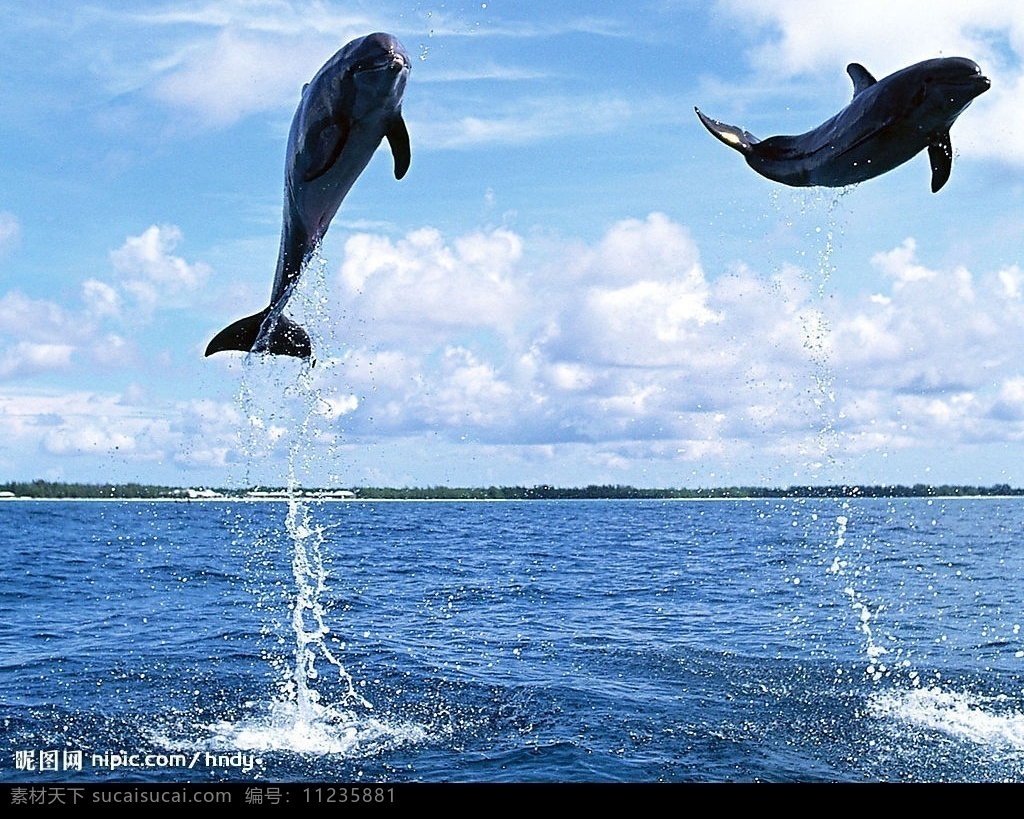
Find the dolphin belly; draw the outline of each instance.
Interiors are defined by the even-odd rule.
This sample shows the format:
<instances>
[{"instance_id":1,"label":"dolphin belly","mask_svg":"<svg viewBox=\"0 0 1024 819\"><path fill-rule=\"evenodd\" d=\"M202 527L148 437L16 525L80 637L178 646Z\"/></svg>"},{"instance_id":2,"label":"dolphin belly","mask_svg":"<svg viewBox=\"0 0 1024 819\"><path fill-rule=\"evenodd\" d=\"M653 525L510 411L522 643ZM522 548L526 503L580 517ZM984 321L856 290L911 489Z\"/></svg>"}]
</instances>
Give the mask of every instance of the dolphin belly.
<instances>
[{"instance_id":1,"label":"dolphin belly","mask_svg":"<svg viewBox=\"0 0 1024 819\"><path fill-rule=\"evenodd\" d=\"M893 126L874 133L864 140L851 144L844 143L841 139L818 139L822 146L809 153L787 152L780 151L776 140L793 140L799 138L785 137L773 137L758 143L747 157L748 164L767 178L793 186L843 187L860 183L890 171L914 157L928 146L927 138L920 134ZM816 141L808 138L807 144Z\"/></svg>"}]
</instances>

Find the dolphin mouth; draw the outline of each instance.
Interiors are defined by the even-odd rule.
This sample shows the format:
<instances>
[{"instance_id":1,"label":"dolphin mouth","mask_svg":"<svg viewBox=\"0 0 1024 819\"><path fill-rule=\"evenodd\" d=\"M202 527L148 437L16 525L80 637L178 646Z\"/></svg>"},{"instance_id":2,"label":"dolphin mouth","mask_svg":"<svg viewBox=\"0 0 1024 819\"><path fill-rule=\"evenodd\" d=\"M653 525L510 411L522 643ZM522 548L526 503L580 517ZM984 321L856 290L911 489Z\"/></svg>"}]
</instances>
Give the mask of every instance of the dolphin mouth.
<instances>
[{"instance_id":1,"label":"dolphin mouth","mask_svg":"<svg viewBox=\"0 0 1024 819\"><path fill-rule=\"evenodd\" d=\"M952 57L936 61L942 65L934 79L937 83L942 84L951 89L955 89L962 93L968 94L973 98L987 91L991 86L991 80L983 74L980 66L971 59Z\"/></svg>"},{"instance_id":2,"label":"dolphin mouth","mask_svg":"<svg viewBox=\"0 0 1024 819\"><path fill-rule=\"evenodd\" d=\"M984 93L990 89L991 85L991 80L987 77L979 73L966 79L959 84L970 96L972 99Z\"/></svg>"},{"instance_id":3,"label":"dolphin mouth","mask_svg":"<svg viewBox=\"0 0 1024 819\"><path fill-rule=\"evenodd\" d=\"M992 84L989 78L981 74L979 69L975 73L946 80L945 89L949 96L951 102L958 99L969 101L974 99L989 90Z\"/></svg>"},{"instance_id":4,"label":"dolphin mouth","mask_svg":"<svg viewBox=\"0 0 1024 819\"><path fill-rule=\"evenodd\" d=\"M390 52L369 59L363 60L356 64L352 69L353 73L362 73L374 71L389 70L395 73L398 73L409 68L408 58L403 54L395 52Z\"/></svg>"},{"instance_id":5,"label":"dolphin mouth","mask_svg":"<svg viewBox=\"0 0 1024 819\"><path fill-rule=\"evenodd\" d=\"M975 65L974 71L962 79L958 84L975 89L977 94L983 93L991 87L991 80L986 76L981 73L981 68Z\"/></svg>"}]
</instances>

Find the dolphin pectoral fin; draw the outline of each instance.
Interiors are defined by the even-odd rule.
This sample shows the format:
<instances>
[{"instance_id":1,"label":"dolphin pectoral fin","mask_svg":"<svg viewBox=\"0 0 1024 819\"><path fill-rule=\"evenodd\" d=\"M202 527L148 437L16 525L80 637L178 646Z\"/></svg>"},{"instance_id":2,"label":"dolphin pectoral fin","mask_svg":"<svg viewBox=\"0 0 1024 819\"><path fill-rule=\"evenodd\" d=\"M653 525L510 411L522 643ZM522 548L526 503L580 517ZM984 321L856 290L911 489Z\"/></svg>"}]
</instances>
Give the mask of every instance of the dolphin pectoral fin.
<instances>
[{"instance_id":1,"label":"dolphin pectoral fin","mask_svg":"<svg viewBox=\"0 0 1024 819\"><path fill-rule=\"evenodd\" d=\"M847 66L847 72L853 82L854 88L853 96L855 97L862 92L873 85L877 82L873 75L859 63L852 63Z\"/></svg>"},{"instance_id":2,"label":"dolphin pectoral fin","mask_svg":"<svg viewBox=\"0 0 1024 819\"><path fill-rule=\"evenodd\" d=\"M698 117L707 130L722 142L745 155L750 155L752 147L758 143L758 139L742 129L722 123L704 115L699 109L695 108Z\"/></svg>"},{"instance_id":3,"label":"dolphin pectoral fin","mask_svg":"<svg viewBox=\"0 0 1024 819\"><path fill-rule=\"evenodd\" d=\"M945 132L936 136L928 146L928 154L932 170L931 189L933 193L938 192L949 179L952 167L952 150L949 133Z\"/></svg>"},{"instance_id":4,"label":"dolphin pectoral fin","mask_svg":"<svg viewBox=\"0 0 1024 819\"><path fill-rule=\"evenodd\" d=\"M315 143L311 148L308 167L303 177L304 182L311 182L323 175L333 166L342 152L348 137L348 128L344 123L332 122L324 127L317 135L306 139Z\"/></svg>"},{"instance_id":5,"label":"dolphin pectoral fin","mask_svg":"<svg viewBox=\"0 0 1024 819\"><path fill-rule=\"evenodd\" d=\"M394 159L394 173L396 179L402 179L408 170L411 160L411 150L409 133L403 118L399 115L394 121L386 134Z\"/></svg>"},{"instance_id":6,"label":"dolphin pectoral fin","mask_svg":"<svg viewBox=\"0 0 1024 819\"><path fill-rule=\"evenodd\" d=\"M279 316L273 326L264 332L264 325L272 308L268 307L262 311L234 322L216 335L209 344L205 352L206 357L218 352L232 350L292 356L305 359L311 359L311 343L308 335L302 327L285 316Z\"/></svg>"}]
</instances>

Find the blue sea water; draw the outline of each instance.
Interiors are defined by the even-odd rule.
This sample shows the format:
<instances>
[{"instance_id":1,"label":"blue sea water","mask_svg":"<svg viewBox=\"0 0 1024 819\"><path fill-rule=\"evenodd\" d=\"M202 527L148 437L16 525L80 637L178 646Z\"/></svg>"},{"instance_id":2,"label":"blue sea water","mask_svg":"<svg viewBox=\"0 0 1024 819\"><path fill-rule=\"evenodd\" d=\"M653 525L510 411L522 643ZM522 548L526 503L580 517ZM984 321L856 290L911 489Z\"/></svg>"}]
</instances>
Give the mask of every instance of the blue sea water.
<instances>
[{"instance_id":1,"label":"blue sea water","mask_svg":"<svg viewBox=\"0 0 1024 819\"><path fill-rule=\"evenodd\" d=\"M0 782L610 782L1019 781L1024 779L1024 601L1022 594L1024 500L1018 498L695 501L323 502L294 498L290 501L126 502L8 501L0 504L4 572L0 595Z\"/></svg>"}]
</instances>

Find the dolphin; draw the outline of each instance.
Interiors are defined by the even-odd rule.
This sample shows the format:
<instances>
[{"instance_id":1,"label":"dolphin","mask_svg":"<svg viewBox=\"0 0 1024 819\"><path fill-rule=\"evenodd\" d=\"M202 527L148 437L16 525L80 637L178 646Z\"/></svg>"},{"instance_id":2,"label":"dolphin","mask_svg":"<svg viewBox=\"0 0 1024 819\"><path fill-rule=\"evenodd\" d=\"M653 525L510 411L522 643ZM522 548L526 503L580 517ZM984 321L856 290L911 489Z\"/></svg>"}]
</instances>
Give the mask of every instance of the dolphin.
<instances>
[{"instance_id":1,"label":"dolphin","mask_svg":"<svg viewBox=\"0 0 1024 819\"><path fill-rule=\"evenodd\" d=\"M937 193L950 177L952 161L950 127L973 99L990 88L990 83L973 60L960 57L930 59L910 66L877 81L862 65L853 62L846 68L855 88L849 105L817 128L797 136L774 136L762 141L741 129L711 119L695 108L697 115L708 130L721 141L743 154L751 168L766 178L792 186L815 186L844 187L881 175L927 148L932 171L931 190Z\"/></svg>"},{"instance_id":2,"label":"dolphin","mask_svg":"<svg viewBox=\"0 0 1024 819\"><path fill-rule=\"evenodd\" d=\"M411 164L410 139L400 106L412 62L400 42L388 33L373 33L348 43L325 63L302 91L301 100L291 124L286 157L282 238L270 302L265 310L234 322L212 338L204 355L226 350L249 351L309 359L313 356L308 332L282 313L310 257L319 246L339 206L383 140L387 138L393 155L395 179L402 179Z\"/></svg>"}]
</instances>

